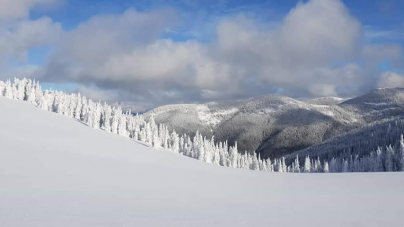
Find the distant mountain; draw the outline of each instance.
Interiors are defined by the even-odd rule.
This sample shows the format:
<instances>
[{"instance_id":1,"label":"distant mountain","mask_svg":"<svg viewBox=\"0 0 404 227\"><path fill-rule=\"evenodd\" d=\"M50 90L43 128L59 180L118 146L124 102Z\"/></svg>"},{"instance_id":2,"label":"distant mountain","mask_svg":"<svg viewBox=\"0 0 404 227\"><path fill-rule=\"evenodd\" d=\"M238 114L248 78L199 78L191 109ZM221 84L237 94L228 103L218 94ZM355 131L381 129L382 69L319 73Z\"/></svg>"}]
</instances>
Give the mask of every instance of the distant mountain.
<instances>
[{"instance_id":1,"label":"distant mountain","mask_svg":"<svg viewBox=\"0 0 404 227\"><path fill-rule=\"evenodd\" d=\"M206 137L214 136L217 141L227 141L231 144L238 140L239 151L258 151L264 158L271 157L280 157L295 151L309 147L366 124L361 113L352 107L346 109L341 103L344 99L336 98L323 98L306 101L306 102L287 97L276 95L268 95L261 97L247 100L231 102L217 102L202 104L187 104L163 106L152 110L143 115L147 118L153 114L157 123L163 123L179 133L193 134L198 130Z\"/></svg>"},{"instance_id":2,"label":"distant mountain","mask_svg":"<svg viewBox=\"0 0 404 227\"><path fill-rule=\"evenodd\" d=\"M382 89L377 89L365 95L354 98L346 101L340 104L341 107L345 109L356 113L362 115L364 120L368 123L370 123L397 116L404 116L404 88L380 88Z\"/></svg>"},{"instance_id":3,"label":"distant mountain","mask_svg":"<svg viewBox=\"0 0 404 227\"><path fill-rule=\"evenodd\" d=\"M317 144L302 150L294 152L292 154L285 156L289 164L297 156L303 158L307 156L318 157L322 160L328 160L335 157L348 159L352 156L358 155L361 157L369 154L373 151L375 151L379 148L383 149L388 146L399 147L400 139L401 135L404 134L404 116L375 122L341 135L335 137L325 141L323 143Z\"/></svg>"},{"instance_id":4,"label":"distant mountain","mask_svg":"<svg viewBox=\"0 0 404 227\"><path fill-rule=\"evenodd\" d=\"M277 158L321 143L343 134L370 124L400 116L404 116L404 88L384 88L375 90L365 95L346 100L334 97L326 97L304 101L300 101L292 98L276 95L269 95L248 100L229 102L217 102L202 104L188 104L163 106L152 110L143 115L147 118L153 114L157 123L163 123L180 133L186 133L192 135L198 130L206 137L214 136L217 141L228 141L231 145L238 140L239 151L257 151L264 158Z\"/></svg>"},{"instance_id":5,"label":"distant mountain","mask_svg":"<svg viewBox=\"0 0 404 227\"><path fill-rule=\"evenodd\" d=\"M323 97L319 98L313 99L306 101L306 102L310 104L319 105L329 105L327 106L333 105L337 105L345 101L346 99L341 98L337 97Z\"/></svg>"}]
</instances>

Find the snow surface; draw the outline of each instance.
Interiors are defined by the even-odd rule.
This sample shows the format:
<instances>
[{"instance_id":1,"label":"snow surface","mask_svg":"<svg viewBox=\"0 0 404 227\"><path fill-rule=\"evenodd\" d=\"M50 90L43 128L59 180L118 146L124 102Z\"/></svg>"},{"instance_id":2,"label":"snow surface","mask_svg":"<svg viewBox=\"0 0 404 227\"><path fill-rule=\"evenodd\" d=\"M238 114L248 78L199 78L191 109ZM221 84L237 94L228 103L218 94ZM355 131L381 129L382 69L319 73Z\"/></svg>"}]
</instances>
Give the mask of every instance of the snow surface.
<instances>
[{"instance_id":1,"label":"snow surface","mask_svg":"<svg viewBox=\"0 0 404 227\"><path fill-rule=\"evenodd\" d=\"M197 108L198 117L202 123L206 124L212 127L214 127L218 124L222 122L222 121L227 115L231 115L239 111L239 109L238 108L234 108L223 110L219 110L211 111L211 109L206 105L200 104L202 105L197 105L196 110Z\"/></svg>"},{"instance_id":2,"label":"snow surface","mask_svg":"<svg viewBox=\"0 0 404 227\"><path fill-rule=\"evenodd\" d=\"M302 174L288 174L251 171L221 167L205 163L161 149L153 149L124 137L93 129L70 118L38 109L25 102L0 98L0 227L28 226L34 227L145 226L297 226L301 227L326 226L330 227L350 226L354 227L363 226L369 227L376 226L402 227L404 222L404 173Z\"/></svg>"},{"instance_id":3,"label":"snow surface","mask_svg":"<svg viewBox=\"0 0 404 227\"><path fill-rule=\"evenodd\" d=\"M377 103L365 102L365 104L375 106L388 106L389 104L384 102L382 103Z\"/></svg>"}]
</instances>

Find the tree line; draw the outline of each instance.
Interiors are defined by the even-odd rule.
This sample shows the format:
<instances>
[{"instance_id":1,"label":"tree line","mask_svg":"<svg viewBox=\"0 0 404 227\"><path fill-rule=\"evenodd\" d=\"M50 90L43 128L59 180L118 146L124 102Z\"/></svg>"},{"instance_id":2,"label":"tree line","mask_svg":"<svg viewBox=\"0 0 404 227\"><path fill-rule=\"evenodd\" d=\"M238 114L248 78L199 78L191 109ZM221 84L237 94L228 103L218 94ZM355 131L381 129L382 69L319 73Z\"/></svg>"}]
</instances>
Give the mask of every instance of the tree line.
<instances>
[{"instance_id":1,"label":"tree line","mask_svg":"<svg viewBox=\"0 0 404 227\"><path fill-rule=\"evenodd\" d=\"M229 146L227 142L216 142L214 136L207 138L196 132L192 138L186 134L179 135L174 130L170 132L165 124L156 124L153 115L147 121L142 115L133 114L129 111L124 112L120 107L116 107L105 103L95 102L79 94L69 94L61 91L51 90L43 90L38 82L27 79L16 79L12 82L9 80L0 82L0 96L12 99L27 101L39 108L74 118L91 127L137 140L156 148L163 148L167 150L209 163L221 166L237 168L275 172L291 172L295 173L304 172L308 173L339 172L404 171L404 141L402 135L399 146L380 148L366 155L352 155L348 158L344 157L331 157L320 160L320 156L311 159L308 155L302 158L297 157L291 161L290 157L275 159L263 159L254 152L245 152L241 154L238 150L236 141L235 146Z\"/></svg>"}]
</instances>

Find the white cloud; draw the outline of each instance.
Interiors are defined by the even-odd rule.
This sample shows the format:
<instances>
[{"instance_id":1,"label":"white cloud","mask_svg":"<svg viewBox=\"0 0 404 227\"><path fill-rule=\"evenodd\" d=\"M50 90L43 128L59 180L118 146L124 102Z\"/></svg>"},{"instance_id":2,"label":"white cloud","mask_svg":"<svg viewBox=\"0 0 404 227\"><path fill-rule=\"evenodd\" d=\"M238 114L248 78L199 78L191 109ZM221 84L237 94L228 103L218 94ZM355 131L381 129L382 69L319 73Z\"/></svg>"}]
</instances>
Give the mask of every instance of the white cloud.
<instances>
[{"instance_id":1,"label":"white cloud","mask_svg":"<svg viewBox=\"0 0 404 227\"><path fill-rule=\"evenodd\" d=\"M151 13L140 13L133 10L128 10L120 15L95 16L88 21L80 24L78 28L68 33L58 44L57 48L50 61L50 70L53 67L64 70L65 76L71 79L84 80L86 76L92 79L112 79L123 76L119 73L124 71L116 67L114 62L117 59L121 60L124 68L128 57L132 52L143 49L144 45L149 45L160 36L165 29L172 24L175 19L172 11L168 10L149 12ZM111 66L104 73L106 63ZM130 75L130 71L123 73L125 76ZM93 78L98 76L100 78Z\"/></svg>"},{"instance_id":2,"label":"white cloud","mask_svg":"<svg viewBox=\"0 0 404 227\"><path fill-rule=\"evenodd\" d=\"M8 20L26 18L28 17L31 9L35 7L48 5L52 4L56 4L60 1L58 0L0 0L0 20Z\"/></svg>"},{"instance_id":3,"label":"white cloud","mask_svg":"<svg viewBox=\"0 0 404 227\"><path fill-rule=\"evenodd\" d=\"M5 79L10 79L10 75L17 78L33 78L31 79L40 78L42 74L43 75L44 71L43 73L44 68L42 66L36 65L26 65L10 69L6 71L3 75L0 75L0 78L4 80Z\"/></svg>"},{"instance_id":4,"label":"white cloud","mask_svg":"<svg viewBox=\"0 0 404 227\"><path fill-rule=\"evenodd\" d=\"M360 23L350 15L347 9L342 2L333 0L313 0L305 4L300 3L292 10L284 20L279 32L279 41L282 48L282 52L287 54L285 61L291 58L298 64L312 64L316 65L320 63L326 64L330 61L343 60L349 59L355 52L362 33Z\"/></svg>"},{"instance_id":5,"label":"white cloud","mask_svg":"<svg viewBox=\"0 0 404 227\"><path fill-rule=\"evenodd\" d=\"M28 20L21 21L15 24L12 29L8 29L0 30L0 59L6 57L10 58L11 57L23 59L26 59L27 55L27 51L31 48L43 45L47 45L52 42L61 35L62 31L61 25L58 23L54 23L50 18L44 17L37 20L32 21Z\"/></svg>"},{"instance_id":6,"label":"white cloud","mask_svg":"<svg viewBox=\"0 0 404 227\"><path fill-rule=\"evenodd\" d=\"M45 7L52 6L61 2L60 0L0 0L0 77L10 77L10 75L17 77L37 77L44 73L44 68L36 65L24 65L28 63L28 51L32 48L51 45L63 32L61 24L53 22L52 18L44 17L33 20L28 19L31 10L37 7ZM15 65L22 65L16 69Z\"/></svg>"},{"instance_id":7,"label":"white cloud","mask_svg":"<svg viewBox=\"0 0 404 227\"><path fill-rule=\"evenodd\" d=\"M178 42L163 37L166 31L171 31L177 24L177 14L171 10L160 10L148 12L138 12L131 9L119 15L110 15L96 16L81 24L75 29L65 33L58 41L45 68L44 80L75 82L83 84L95 84L98 88L114 91L114 93L104 93L105 100L131 100L147 107L174 102L191 102L248 97L254 95L261 95L276 90L285 95L298 96L350 96L357 95L377 84L369 73L381 59L388 59L398 63L402 54L401 45L369 45L363 42L364 34L362 26L349 12L342 2L337 0L312 0L305 3L300 3L275 27L263 26L243 15L223 19L216 26L216 39L208 44L193 40ZM49 27L53 27L54 23L49 22Z\"/></svg>"},{"instance_id":8,"label":"white cloud","mask_svg":"<svg viewBox=\"0 0 404 227\"><path fill-rule=\"evenodd\" d=\"M144 112L154 106L146 100L142 99L142 97L134 96L134 95L124 91L113 89L101 89L97 87L80 85L77 89L71 92L77 92L95 101L107 102L115 106L120 106L124 110L134 110L140 112Z\"/></svg>"},{"instance_id":9,"label":"white cloud","mask_svg":"<svg viewBox=\"0 0 404 227\"><path fill-rule=\"evenodd\" d=\"M389 87L404 87L404 75L402 74L391 72L384 72L381 76L379 81L378 83L378 87L382 88Z\"/></svg>"},{"instance_id":10,"label":"white cloud","mask_svg":"<svg viewBox=\"0 0 404 227\"><path fill-rule=\"evenodd\" d=\"M366 57L367 58L364 58L367 67L377 67L379 62L385 61L390 62L395 68L403 67L403 57L402 52L403 54L402 46L398 44L395 44L385 43L383 44L376 44L365 46L362 50L362 55Z\"/></svg>"}]
</instances>

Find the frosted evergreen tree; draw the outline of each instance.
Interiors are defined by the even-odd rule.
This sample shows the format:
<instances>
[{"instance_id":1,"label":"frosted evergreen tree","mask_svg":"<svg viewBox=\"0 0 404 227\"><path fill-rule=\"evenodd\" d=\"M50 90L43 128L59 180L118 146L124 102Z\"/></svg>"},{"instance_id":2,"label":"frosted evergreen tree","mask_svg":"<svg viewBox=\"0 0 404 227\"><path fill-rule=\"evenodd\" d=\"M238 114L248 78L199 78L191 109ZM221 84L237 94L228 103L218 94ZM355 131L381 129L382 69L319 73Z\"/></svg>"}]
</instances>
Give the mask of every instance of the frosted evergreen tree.
<instances>
[{"instance_id":1,"label":"frosted evergreen tree","mask_svg":"<svg viewBox=\"0 0 404 227\"><path fill-rule=\"evenodd\" d=\"M35 106L36 104L36 95L35 86L35 82L33 82L30 80L29 80L26 85L26 95L27 93L26 101L27 101L34 104Z\"/></svg>"},{"instance_id":2,"label":"frosted evergreen tree","mask_svg":"<svg viewBox=\"0 0 404 227\"><path fill-rule=\"evenodd\" d=\"M324 173L329 173L330 172L329 169L329 165L327 161L325 161L324 164L324 171L323 169Z\"/></svg>"},{"instance_id":3,"label":"frosted evergreen tree","mask_svg":"<svg viewBox=\"0 0 404 227\"><path fill-rule=\"evenodd\" d=\"M276 162L274 163L276 163L278 167L277 166L278 172L282 173L284 169L282 164L284 163L280 162L282 161L278 159L274 161Z\"/></svg>"},{"instance_id":4,"label":"frosted evergreen tree","mask_svg":"<svg viewBox=\"0 0 404 227\"><path fill-rule=\"evenodd\" d=\"M180 148L179 145L180 141L178 135L174 130L171 135L172 141L173 141L173 145L171 146L171 150L176 153L179 153Z\"/></svg>"},{"instance_id":5,"label":"frosted evergreen tree","mask_svg":"<svg viewBox=\"0 0 404 227\"><path fill-rule=\"evenodd\" d=\"M161 146L160 147L160 142L158 136L157 135L153 135L152 144L154 148L160 148Z\"/></svg>"},{"instance_id":6,"label":"frosted evergreen tree","mask_svg":"<svg viewBox=\"0 0 404 227\"><path fill-rule=\"evenodd\" d=\"M82 103L82 99L80 93L78 93L77 98L76 106L74 110L74 118L79 120L81 119Z\"/></svg>"},{"instance_id":7,"label":"frosted evergreen tree","mask_svg":"<svg viewBox=\"0 0 404 227\"><path fill-rule=\"evenodd\" d=\"M205 141L205 150L204 161L208 163L212 163L214 152L212 144L214 144L214 139L212 136L211 141Z\"/></svg>"},{"instance_id":8,"label":"frosted evergreen tree","mask_svg":"<svg viewBox=\"0 0 404 227\"><path fill-rule=\"evenodd\" d=\"M318 156L317 160L314 161L314 172L323 172L323 168L321 164L321 162Z\"/></svg>"},{"instance_id":9,"label":"frosted evergreen tree","mask_svg":"<svg viewBox=\"0 0 404 227\"><path fill-rule=\"evenodd\" d=\"M118 134L118 112L114 107L112 110L111 128L111 132L115 134ZM146 135L143 135L142 140L144 143L146 140Z\"/></svg>"},{"instance_id":10,"label":"frosted evergreen tree","mask_svg":"<svg viewBox=\"0 0 404 227\"><path fill-rule=\"evenodd\" d=\"M30 81L25 79L20 80L16 78L14 79L13 90L13 98L17 99L18 100L23 100L28 101L27 95L29 94L31 88Z\"/></svg>"},{"instance_id":11,"label":"frosted evergreen tree","mask_svg":"<svg viewBox=\"0 0 404 227\"><path fill-rule=\"evenodd\" d=\"M259 162L257 157L255 153L252 155L252 164L251 169L254 170L260 170L259 166Z\"/></svg>"},{"instance_id":12,"label":"frosted evergreen tree","mask_svg":"<svg viewBox=\"0 0 404 227\"><path fill-rule=\"evenodd\" d=\"M343 160L342 171L343 172L349 172L349 165L347 160Z\"/></svg>"},{"instance_id":13,"label":"frosted evergreen tree","mask_svg":"<svg viewBox=\"0 0 404 227\"><path fill-rule=\"evenodd\" d=\"M286 164L285 157L282 157L281 162L282 162L283 172L288 172L288 166Z\"/></svg>"},{"instance_id":14,"label":"frosted evergreen tree","mask_svg":"<svg viewBox=\"0 0 404 227\"><path fill-rule=\"evenodd\" d=\"M267 171L273 172L273 168L271 159L269 157L266 161L267 168L266 166Z\"/></svg>"},{"instance_id":15,"label":"frosted evergreen tree","mask_svg":"<svg viewBox=\"0 0 404 227\"><path fill-rule=\"evenodd\" d=\"M121 115L118 121L118 134L123 136L127 136L128 132L127 134L126 124L127 120L126 122L126 116L125 114L121 114Z\"/></svg>"},{"instance_id":16,"label":"frosted evergreen tree","mask_svg":"<svg viewBox=\"0 0 404 227\"><path fill-rule=\"evenodd\" d=\"M0 96L4 96L5 84L3 81L0 81Z\"/></svg>"},{"instance_id":17,"label":"frosted evergreen tree","mask_svg":"<svg viewBox=\"0 0 404 227\"><path fill-rule=\"evenodd\" d=\"M260 169L262 171L268 171L267 168L266 161L262 159L261 160L261 156L262 155L258 154L258 157Z\"/></svg>"},{"instance_id":18,"label":"frosted evergreen tree","mask_svg":"<svg viewBox=\"0 0 404 227\"><path fill-rule=\"evenodd\" d=\"M300 168L299 159L297 155L296 158L294 162L294 165L293 172L300 173Z\"/></svg>"},{"instance_id":19,"label":"frosted evergreen tree","mask_svg":"<svg viewBox=\"0 0 404 227\"><path fill-rule=\"evenodd\" d=\"M403 135L401 135L399 143L399 145L397 153L397 159L396 157L397 163L397 170L400 171L404 171L404 140Z\"/></svg>"},{"instance_id":20,"label":"frosted evergreen tree","mask_svg":"<svg viewBox=\"0 0 404 227\"><path fill-rule=\"evenodd\" d=\"M197 140L198 142L195 147L195 152L197 156L197 159L203 161L205 156L205 151L204 144L202 136L198 133L198 137Z\"/></svg>"},{"instance_id":21,"label":"frosted evergreen tree","mask_svg":"<svg viewBox=\"0 0 404 227\"><path fill-rule=\"evenodd\" d=\"M304 172L306 173L310 173L311 171L311 161L309 156L306 156L304 166Z\"/></svg>"},{"instance_id":22,"label":"frosted evergreen tree","mask_svg":"<svg viewBox=\"0 0 404 227\"><path fill-rule=\"evenodd\" d=\"M42 108L42 107L44 100L43 93L40 85L37 81L34 87L35 93L35 100L36 106Z\"/></svg>"},{"instance_id":23,"label":"frosted evergreen tree","mask_svg":"<svg viewBox=\"0 0 404 227\"><path fill-rule=\"evenodd\" d=\"M383 163L384 155L380 147L379 146L376 152L376 156L373 163L373 171L375 172L384 171Z\"/></svg>"},{"instance_id":24,"label":"frosted evergreen tree","mask_svg":"<svg viewBox=\"0 0 404 227\"><path fill-rule=\"evenodd\" d=\"M390 147L387 147L385 154L385 170L383 171L389 172L393 171L393 167L394 149L393 150L392 146L388 146Z\"/></svg>"},{"instance_id":25,"label":"frosted evergreen tree","mask_svg":"<svg viewBox=\"0 0 404 227\"><path fill-rule=\"evenodd\" d=\"M4 95L7 99L8 98L12 99L13 97L13 90L10 80L7 80L5 84L4 93Z\"/></svg>"}]
</instances>

